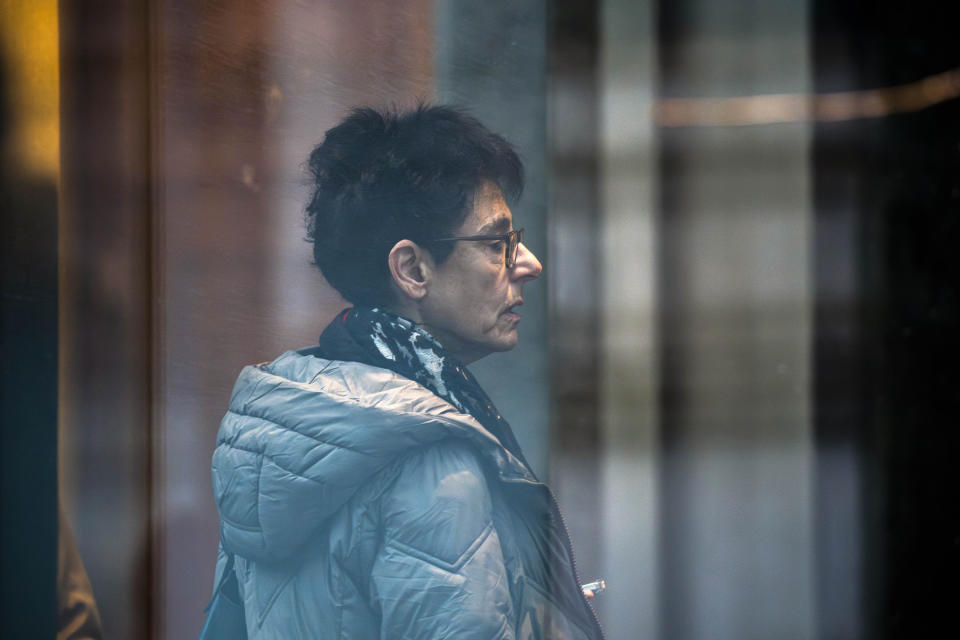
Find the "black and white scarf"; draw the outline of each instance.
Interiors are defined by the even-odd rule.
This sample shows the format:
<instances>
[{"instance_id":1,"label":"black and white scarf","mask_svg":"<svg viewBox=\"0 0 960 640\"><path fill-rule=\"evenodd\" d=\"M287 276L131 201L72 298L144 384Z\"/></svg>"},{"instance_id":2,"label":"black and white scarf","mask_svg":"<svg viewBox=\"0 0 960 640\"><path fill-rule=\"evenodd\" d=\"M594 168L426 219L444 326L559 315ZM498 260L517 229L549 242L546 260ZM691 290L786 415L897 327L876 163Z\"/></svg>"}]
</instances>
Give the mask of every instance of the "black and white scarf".
<instances>
[{"instance_id":1,"label":"black and white scarf","mask_svg":"<svg viewBox=\"0 0 960 640\"><path fill-rule=\"evenodd\" d=\"M515 456L529 468L509 424L503 417L466 367L452 357L432 335L412 320L378 308L354 307L341 312L321 335L318 347L319 355L329 359L356 361L391 370L424 386L462 412L471 415L489 431Z\"/></svg>"}]
</instances>

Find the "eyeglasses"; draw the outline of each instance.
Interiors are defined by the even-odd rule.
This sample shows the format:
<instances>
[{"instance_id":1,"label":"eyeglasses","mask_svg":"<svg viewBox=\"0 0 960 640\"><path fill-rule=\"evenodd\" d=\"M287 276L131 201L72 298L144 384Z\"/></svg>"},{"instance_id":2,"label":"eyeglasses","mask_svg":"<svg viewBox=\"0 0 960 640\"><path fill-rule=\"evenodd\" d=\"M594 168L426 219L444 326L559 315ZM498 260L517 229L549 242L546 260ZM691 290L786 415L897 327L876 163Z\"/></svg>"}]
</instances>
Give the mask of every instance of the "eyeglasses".
<instances>
[{"instance_id":1,"label":"eyeglasses","mask_svg":"<svg viewBox=\"0 0 960 640\"><path fill-rule=\"evenodd\" d=\"M507 269L512 269L516 264L516 260L519 245L523 240L524 228L516 229L504 234L488 235L479 235L459 237L453 237L437 239L431 242L475 241L486 241L490 242L497 241L503 242L505 247L505 261Z\"/></svg>"}]
</instances>

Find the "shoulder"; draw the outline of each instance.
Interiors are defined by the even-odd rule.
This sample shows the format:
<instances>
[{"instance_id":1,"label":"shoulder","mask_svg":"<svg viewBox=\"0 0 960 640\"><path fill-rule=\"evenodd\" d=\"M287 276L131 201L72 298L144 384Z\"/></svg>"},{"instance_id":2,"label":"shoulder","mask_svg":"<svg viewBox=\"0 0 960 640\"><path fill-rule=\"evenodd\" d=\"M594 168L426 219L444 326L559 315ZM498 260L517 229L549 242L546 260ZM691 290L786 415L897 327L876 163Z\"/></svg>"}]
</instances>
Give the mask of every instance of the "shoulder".
<instances>
[{"instance_id":1,"label":"shoulder","mask_svg":"<svg viewBox=\"0 0 960 640\"><path fill-rule=\"evenodd\" d=\"M493 508L490 487L478 454L468 443L456 440L446 440L411 454L398 461L390 488L382 497L381 516L387 538L420 550L431 555L452 563L492 526Z\"/></svg>"},{"instance_id":2,"label":"shoulder","mask_svg":"<svg viewBox=\"0 0 960 640\"><path fill-rule=\"evenodd\" d=\"M378 467L422 444L427 444L478 428L479 424L424 387L389 370L355 362L329 360L290 351L268 364L244 367L232 393L218 442L233 442L238 434L244 439L259 438L263 446L288 435L304 436L296 441L311 448L316 441L371 455L379 460ZM256 428L265 421L274 426L266 431Z\"/></svg>"}]
</instances>

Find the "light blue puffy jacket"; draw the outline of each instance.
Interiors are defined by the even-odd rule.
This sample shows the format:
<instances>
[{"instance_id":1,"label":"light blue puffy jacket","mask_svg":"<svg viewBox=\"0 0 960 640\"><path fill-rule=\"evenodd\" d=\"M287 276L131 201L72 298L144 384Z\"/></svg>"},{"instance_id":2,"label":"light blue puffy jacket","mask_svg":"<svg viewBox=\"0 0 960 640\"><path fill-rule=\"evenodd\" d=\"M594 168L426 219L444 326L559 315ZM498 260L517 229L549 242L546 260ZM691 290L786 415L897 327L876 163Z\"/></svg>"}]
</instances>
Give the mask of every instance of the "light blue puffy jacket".
<instances>
[{"instance_id":1,"label":"light blue puffy jacket","mask_svg":"<svg viewBox=\"0 0 960 640\"><path fill-rule=\"evenodd\" d=\"M461 413L426 388L391 371L355 362L332 361L288 351L271 364L245 367L236 384L217 439L212 468L214 494L220 515L222 546L236 555L236 569L250 639L343 638L477 639L508 638L592 639L603 637L595 616L579 590L568 539L549 490L472 417ZM217 569L217 583L226 563L222 549Z\"/></svg>"}]
</instances>

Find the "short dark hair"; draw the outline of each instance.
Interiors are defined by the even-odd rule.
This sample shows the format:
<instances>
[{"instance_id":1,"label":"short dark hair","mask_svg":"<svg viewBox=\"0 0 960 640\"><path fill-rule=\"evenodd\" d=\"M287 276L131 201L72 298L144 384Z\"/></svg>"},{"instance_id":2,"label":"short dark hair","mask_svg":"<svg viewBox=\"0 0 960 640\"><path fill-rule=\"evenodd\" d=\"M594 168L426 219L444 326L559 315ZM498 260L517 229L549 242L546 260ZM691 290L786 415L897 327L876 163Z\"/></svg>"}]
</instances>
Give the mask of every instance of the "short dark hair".
<instances>
[{"instance_id":1,"label":"short dark hair","mask_svg":"<svg viewBox=\"0 0 960 640\"><path fill-rule=\"evenodd\" d=\"M399 241L406 238L428 249L438 263L445 261L454 245L430 242L454 234L469 213L475 195L487 181L496 185L510 203L518 199L523 188L523 165L511 144L491 131L463 109L454 106L422 105L408 111L355 108L341 123L327 131L323 141L310 152L308 167L313 179L312 192L306 208L307 239L313 243L314 261L328 282L353 304L373 306L391 302L390 273L386 262L390 249Z\"/></svg>"}]
</instances>

